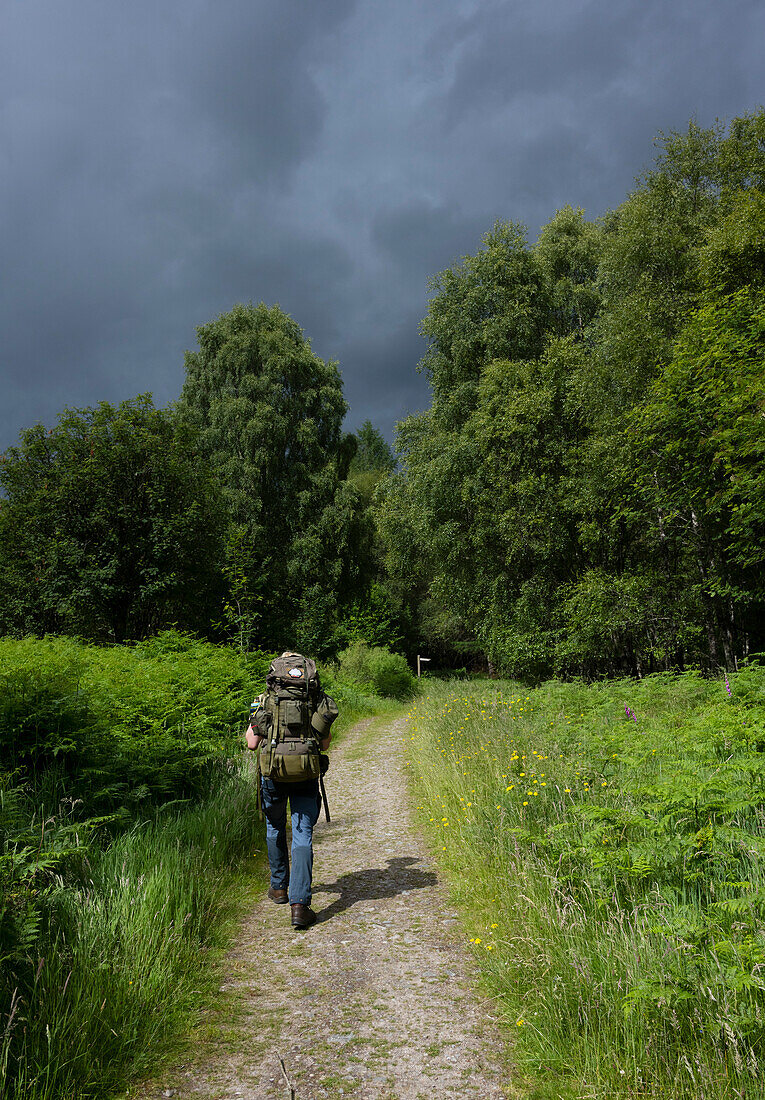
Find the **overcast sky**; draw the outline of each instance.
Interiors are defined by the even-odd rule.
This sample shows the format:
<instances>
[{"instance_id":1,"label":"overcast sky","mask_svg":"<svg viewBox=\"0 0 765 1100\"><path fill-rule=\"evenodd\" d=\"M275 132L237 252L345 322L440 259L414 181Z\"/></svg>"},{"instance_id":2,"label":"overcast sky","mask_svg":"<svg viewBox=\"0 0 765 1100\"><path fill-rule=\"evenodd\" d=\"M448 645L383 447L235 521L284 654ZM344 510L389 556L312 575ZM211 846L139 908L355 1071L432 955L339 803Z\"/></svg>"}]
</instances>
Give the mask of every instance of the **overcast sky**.
<instances>
[{"instance_id":1,"label":"overcast sky","mask_svg":"<svg viewBox=\"0 0 765 1100\"><path fill-rule=\"evenodd\" d=\"M655 132L732 117L765 103L765 2L751 0L269 0L3 0L0 10L0 366L0 450L36 420L51 425L63 407L116 401L150 390L161 405L176 398L183 382L183 349L196 347L195 328L239 302L277 302L300 323L319 355L340 360L353 429L368 417L389 436L395 421L429 404L425 380L415 370L424 348L417 327L427 308L427 277L476 247L498 217L526 222L532 239L557 208L570 202L594 217L621 202L652 157Z\"/></svg>"}]
</instances>

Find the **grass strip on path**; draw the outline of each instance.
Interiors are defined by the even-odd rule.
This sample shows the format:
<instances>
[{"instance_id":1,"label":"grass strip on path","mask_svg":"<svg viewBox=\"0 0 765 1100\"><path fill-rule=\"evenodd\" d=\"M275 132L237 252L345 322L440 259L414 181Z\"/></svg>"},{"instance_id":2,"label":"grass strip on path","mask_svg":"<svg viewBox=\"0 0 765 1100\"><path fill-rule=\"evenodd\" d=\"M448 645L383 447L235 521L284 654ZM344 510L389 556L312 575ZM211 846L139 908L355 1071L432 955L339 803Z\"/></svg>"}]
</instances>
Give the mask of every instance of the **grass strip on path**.
<instances>
[{"instance_id":1,"label":"grass strip on path","mask_svg":"<svg viewBox=\"0 0 765 1100\"><path fill-rule=\"evenodd\" d=\"M730 678L729 686L690 673L586 685L551 682L535 690L497 681L428 683L428 692L410 710L406 738L417 809L466 921L468 939L515 1035L522 1066L560 1095L567 1079L571 1096L709 1098L757 1095L765 1044L765 690L765 670L753 667Z\"/></svg>"}]
</instances>

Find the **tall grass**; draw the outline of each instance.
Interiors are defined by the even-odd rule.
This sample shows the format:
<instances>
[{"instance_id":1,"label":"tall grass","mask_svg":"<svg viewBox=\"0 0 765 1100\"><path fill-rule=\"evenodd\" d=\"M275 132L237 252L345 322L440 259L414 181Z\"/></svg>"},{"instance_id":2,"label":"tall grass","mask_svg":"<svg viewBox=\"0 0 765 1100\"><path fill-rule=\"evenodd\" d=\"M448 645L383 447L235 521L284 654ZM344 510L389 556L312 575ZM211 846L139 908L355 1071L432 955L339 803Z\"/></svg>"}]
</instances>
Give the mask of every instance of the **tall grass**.
<instances>
[{"instance_id":1,"label":"tall grass","mask_svg":"<svg viewBox=\"0 0 765 1100\"><path fill-rule=\"evenodd\" d=\"M138 646L101 649L66 639L0 639L0 1096L29 1100L100 1100L155 1065L167 1043L183 1031L216 982L215 953L226 941L227 929L255 881L264 885L264 841L256 810L253 759L242 752L249 704L263 686L269 655L240 653L170 632ZM340 731L377 704L357 686L338 681L331 685L341 707Z\"/></svg>"},{"instance_id":2,"label":"tall grass","mask_svg":"<svg viewBox=\"0 0 765 1100\"><path fill-rule=\"evenodd\" d=\"M216 970L206 962L226 941L227 922L236 914L240 871L255 871L254 847L263 847L251 783L236 772L218 780L206 800L195 808L165 813L152 822L138 822L103 851L90 851L80 873L50 888L45 908L47 928L35 944L37 955L31 990L19 990L5 1014L0 1092L33 1100L54 1100L61 1097L102 1098L154 1064L165 1043L187 1024L189 1013L209 990Z\"/></svg>"},{"instance_id":3,"label":"tall grass","mask_svg":"<svg viewBox=\"0 0 765 1100\"><path fill-rule=\"evenodd\" d=\"M515 1037L519 1058L529 1071L555 1083L555 1096L567 1079L571 1096L713 1098L762 1095L761 1065L765 1051L765 798L765 670L753 668L732 678L730 687L689 674L592 685L549 683L534 691L499 683L429 684L429 696L412 709L408 727L412 778L421 814L465 915L470 940Z\"/></svg>"}]
</instances>

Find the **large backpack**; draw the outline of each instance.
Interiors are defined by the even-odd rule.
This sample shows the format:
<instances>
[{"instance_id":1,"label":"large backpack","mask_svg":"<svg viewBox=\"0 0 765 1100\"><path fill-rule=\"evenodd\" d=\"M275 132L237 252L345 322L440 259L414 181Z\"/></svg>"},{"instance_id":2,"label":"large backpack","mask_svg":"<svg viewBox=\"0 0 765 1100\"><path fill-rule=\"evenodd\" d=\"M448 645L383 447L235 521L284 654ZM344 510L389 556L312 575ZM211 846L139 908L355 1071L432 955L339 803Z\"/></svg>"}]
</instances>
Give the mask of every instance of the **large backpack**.
<instances>
[{"instance_id":1,"label":"large backpack","mask_svg":"<svg viewBox=\"0 0 765 1100\"><path fill-rule=\"evenodd\" d=\"M281 782L298 782L318 778L321 772L320 741L328 732L338 712L334 702L322 692L315 662L298 653L286 653L271 662L267 678L267 691L256 700L251 711L251 720L264 739L259 751L259 770L264 777Z\"/></svg>"}]
</instances>

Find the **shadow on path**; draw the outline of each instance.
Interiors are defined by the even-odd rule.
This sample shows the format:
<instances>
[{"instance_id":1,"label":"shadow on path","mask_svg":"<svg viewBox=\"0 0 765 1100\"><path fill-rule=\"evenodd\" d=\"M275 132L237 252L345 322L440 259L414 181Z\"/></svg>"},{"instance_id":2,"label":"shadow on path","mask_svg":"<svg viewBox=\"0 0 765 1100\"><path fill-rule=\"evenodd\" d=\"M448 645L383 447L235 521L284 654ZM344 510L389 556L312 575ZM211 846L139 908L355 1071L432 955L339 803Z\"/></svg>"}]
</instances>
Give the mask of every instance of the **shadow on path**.
<instances>
[{"instance_id":1,"label":"shadow on path","mask_svg":"<svg viewBox=\"0 0 765 1100\"><path fill-rule=\"evenodd\" d=\"M319 922L323 922L345 911L357 902L388 898L413 890L422 889L437 884L437 877L433 872L420 870L412 865L420 861L412 857L395 857L388 860L387 868L369 868L340 875L334 883L321 884L314 887L314 894L327 893L338 893L338 898L316 915Z\"/></svg>"}]
</instances>

